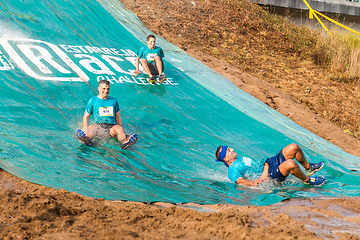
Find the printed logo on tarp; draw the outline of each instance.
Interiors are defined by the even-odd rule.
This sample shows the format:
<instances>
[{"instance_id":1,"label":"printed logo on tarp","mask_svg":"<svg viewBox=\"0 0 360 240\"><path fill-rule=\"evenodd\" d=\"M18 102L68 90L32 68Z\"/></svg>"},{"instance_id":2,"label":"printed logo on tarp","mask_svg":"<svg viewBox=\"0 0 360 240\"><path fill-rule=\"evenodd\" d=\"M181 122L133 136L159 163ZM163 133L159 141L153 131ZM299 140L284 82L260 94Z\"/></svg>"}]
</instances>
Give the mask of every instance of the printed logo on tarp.
<instances>
[{"instance_id":1,"label":"printed logo on tarp","mask_svg":"<svg viewBox=\"0 0 360 240\"><path fill-rule=\"evenodd\" d=\"M101 47L67 45L61 44L57 45L39 40L27 39L0 39L0 71L9 71L17 68L21 69L24 73L36 79L42 80L59 81L81 81L86 82L95 77L97 81L104 79L109 80L112 84L119 83L151 84L143 77L138 77L134 74L136 55L134 52L128 49L120 49ZM178 85L170 78L162 84ZM140 65L141 72L143 70Z\"/></svg>"}]
</instances>

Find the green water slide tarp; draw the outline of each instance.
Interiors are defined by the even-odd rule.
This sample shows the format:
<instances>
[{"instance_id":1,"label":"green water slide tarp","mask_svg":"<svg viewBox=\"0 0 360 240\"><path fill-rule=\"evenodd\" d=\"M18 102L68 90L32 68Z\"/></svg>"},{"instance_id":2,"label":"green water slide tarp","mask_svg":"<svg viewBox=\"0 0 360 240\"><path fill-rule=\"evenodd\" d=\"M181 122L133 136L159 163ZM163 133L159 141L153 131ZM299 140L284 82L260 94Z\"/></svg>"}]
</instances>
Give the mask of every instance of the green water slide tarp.
<instances>
[{"instance_id":1,"label":"green water slide tarp","mask_svg":"<svg viewBox=\"0 0 360 240\"><path fill-rule=\"evenodd\" d=\"M145 74L133 76L135 54L146 42L145 38L150 33L134 14L125 9L118 0L64 0L24 1L0 0L0 167L17 176L32 182L55 188L61 188L88 196L113 200L131 200L148 202L161 201L177 203L192 202L207 204L221 203L267 205L289 198L335 196L359 196L360 173L351 171L359 168L359 159L300 127L284 116L273 110L238 88L226 79L164 40L159 36L156 43L164 49L165 74L170 78L164 84L155 86L147 83ZM274 155L283 147L293 142L300 144L309 160L315 162L324 160L326 165L320 173L328 180L323 187L315 188L304 185L300 180L290 176L283 186L267 184L257 188L245 188L231 184L228 179L226 167L214 161L214 152L218 145L225 144L234 147L240 155L251 157L257 160ZM118 99L125 131L139 134L139 142L128 150L121 150L116 140L101 141L93 147L84 146L75 138L75 130L80 127L86 103L92 96L96 95L97 81L107 78L111 83L110 95Z\"/></svg>"}]
</instances>

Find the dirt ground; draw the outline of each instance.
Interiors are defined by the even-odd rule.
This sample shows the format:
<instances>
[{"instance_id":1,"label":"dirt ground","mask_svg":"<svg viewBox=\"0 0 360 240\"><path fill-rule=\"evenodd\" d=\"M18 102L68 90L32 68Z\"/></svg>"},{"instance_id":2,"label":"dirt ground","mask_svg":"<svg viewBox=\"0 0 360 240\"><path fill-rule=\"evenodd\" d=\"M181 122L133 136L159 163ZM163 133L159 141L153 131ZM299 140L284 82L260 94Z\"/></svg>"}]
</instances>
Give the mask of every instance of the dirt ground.
<instances>
[{"instance_id":1,"label":"dirt ground","mask_svg":"<svg viewBox=\"0 0 360 240\"><path fill-rule=\"evenodd\" d=\"M0 169L0 239L194 239L360 239L360 198L304 199L294 199L270 206L200 205L192 204L176 205L165 203L146 204L134 202L110 201L85 197L78 194L49 188L24 181ZM124 4L138 15L151 30L164 36L167 40L184 49L188 53L231 80L238 86L309 130L355 155L360 156L359 141L331 122L303 105L290 93L279 87L277 81L268 81L255 77L225 59L220 59L195 44L185 44L174 26L171 37L163 28L163 24L171 21L176 25L189 26L186 17L182 21L173 21L172 14L186 13L183 4L194 4L190 1L164 1L122 0ZM172 3L172 8L158 10L158 2ZM197 0L196 5L209 3L205 0Z\"/></svg>"},{"instance_id":2,"label":"dirt ground","mask_svg":"<svg viewBox=\"0 0 360 240\"><path fill-rule=\"evenodd\" d=\"M360 239L360 230L358 226L360 222L360 198L316 199L292 200L269 206L208 205L186 204L180 206L167 203L160 203L148 204L136 202L110 201L85 197L78 194L37 185L20 179L0 169L0 239L117 239L305 239Z\"/></svg>"}]
</instances>

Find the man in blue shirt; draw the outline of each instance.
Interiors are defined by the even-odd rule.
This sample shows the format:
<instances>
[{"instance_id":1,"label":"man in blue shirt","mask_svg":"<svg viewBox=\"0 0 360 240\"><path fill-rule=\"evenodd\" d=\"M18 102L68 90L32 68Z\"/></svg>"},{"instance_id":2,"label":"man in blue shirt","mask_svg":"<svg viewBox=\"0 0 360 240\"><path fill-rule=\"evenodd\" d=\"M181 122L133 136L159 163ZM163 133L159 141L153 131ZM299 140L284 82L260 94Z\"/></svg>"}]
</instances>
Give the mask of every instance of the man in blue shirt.
<instances>
[{"instance_id":1,"label":"man in blue shirt","mask_svg":"<svg viewBox=\"0 0 360 240\"><path fill-rule=\"evenodd\" d=\"M136 70L133 72L136 74L140 74L139 67L139 62L141 62L141 64L144 70L149 77L149 82L153 84L157 83L154 76L159 75L159 82L161 83L166 80L166 78L164 74L163 75L164 65L162 59L164 56L163 50L159 47L155 46L155 42L156 40L155 36L151 35L150 35L148 36L147 37L147 46L142 47L137 54L136 63L135 61Z\"/></svg>"},{"instance_id":2,"label":"man in blue shirt","mask_svg":"<svg viewBox=\"0 0 360 240\"><path fill-rule=\"evenodd\" d=\"M235 151L227 146L219 146L217 149L215 154L218 161L223 162L228 168L228 178L234 183L246 186L256 186L266 179L269 178L282 183L290 173L291 174L300 179L306 184L317 186L322 186L325 182L325 178L321 177L311 177L315 172L320 170L324 166L324 162L322 161L316 164L307 162L301 149L297 144L290 144L281 150L275 156L262 160L259 166L254 166L254 161L250 158L244 157L238 158ZM308 176L304 174L297 163L298 162L303 166Z\"/></svg>"},{"instance_id":3,"label":"man in blue shirt","mask_svg":"<svg viewBox=\"0 0 360 240\"><path fill-rule=\"evenodd\" d=\"M86 105L85 112L83 117L83 121L84 131L80 129L77 130L77 135L79 139L89 146L93 145L91 140L96 136L104 138L109 137L117 137L118 141L121 142L121 148L125 149L132 145L136 143L137 139L137 135L133 134L129 136L126 135L122 126L122 122L119 110L119 105L117 101L114 97L109 96L110 87L110 83L106 80L101 80L98 84L99 95L91 98ZM89 119L92 114L94 115L95 123L89 126Z\"/></svg>"}]
</instances>

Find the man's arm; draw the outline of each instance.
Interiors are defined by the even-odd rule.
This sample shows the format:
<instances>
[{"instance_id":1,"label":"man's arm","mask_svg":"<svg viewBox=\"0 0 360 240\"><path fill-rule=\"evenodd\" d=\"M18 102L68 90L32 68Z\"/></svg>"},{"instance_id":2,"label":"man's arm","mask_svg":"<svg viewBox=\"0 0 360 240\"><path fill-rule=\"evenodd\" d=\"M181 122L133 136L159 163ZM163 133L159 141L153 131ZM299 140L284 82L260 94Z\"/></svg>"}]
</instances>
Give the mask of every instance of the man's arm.
<instances>
[{"instance_id":1,"label":"man's arm","mask_svg":"<svg viewBox=\"0 0 360 240\"><path fill-rule=\"evenodd\" d=\"M266 179L261 179L259 178L254 181L244 179L244 178L241 177L237 179L235 183L238 184L245 186L252 186L254 187L258 185L264 180Z\"/></svg>"},{"instance_id":2,"label":"man's arm","mask_svg":"<svg viewBox=\"0 0 360 240\"><path fill-rule=\"evenodd\" d=\"M261 179L264 180L268 177L269 165L270 164L266 163L264 165L263 172L259 178L257 179Z\"/></svg>"},{"instance_id":3,"label":"man's arm","mask_svg":"<svg viewBox=\"0 0 360 240\"><path fill-rule=\"evenodd\" d=\"M83 124L85 133L88 129L88 124L90 116L90 115L86 110L83 117Z\"/></svg>"},{"instance_id":4,"label":"man's arm","mask_svg":"<svg viewBox=\"0 0 360 240\"><path fill-rule=\"evenodd\" d=\"M238 184L246 186L254 186L254 187L258 185L268 177L268 173L269 167L268 163L266 163L265 162L263 171L260 177L254 181L247 180L241 177L237 179L235 183Z\"/></svg>"},{"instance_id":5,"label":"man's arm","mask_svg":"<svg viewBox=\"0 0 360 240\"><path fill-rule=\"evenodd\" d=\"M138 57L136 57L135 66L136 66L136 70L133 72L136 74L140 74L141 72L139 70L139 64L140 58Z\"/></svg>"},{"instance_id":6,"label":"man's arm","mask_svg":"<svg viewBox=\"0 0 360 240\"><path fill-rule=\"evenodd\" d=\"M120 114L120 111L119 111L115 114L116 122L121 126L122 126L122 122Z\"/></svg>"}]
</instances>

